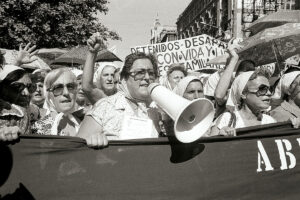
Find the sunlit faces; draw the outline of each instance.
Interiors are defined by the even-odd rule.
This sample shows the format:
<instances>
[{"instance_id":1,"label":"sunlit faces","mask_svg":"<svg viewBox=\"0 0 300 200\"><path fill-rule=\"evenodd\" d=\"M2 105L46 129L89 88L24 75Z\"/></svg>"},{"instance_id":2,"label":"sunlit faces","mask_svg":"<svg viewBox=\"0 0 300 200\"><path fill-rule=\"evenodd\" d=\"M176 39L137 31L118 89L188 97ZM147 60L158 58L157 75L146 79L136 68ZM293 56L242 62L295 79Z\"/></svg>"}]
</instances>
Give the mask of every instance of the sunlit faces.
<instances>
[{"instance_id":1,"label":"sunlit faces","mask_svg":"<svg viewBox=\"0 0 300 200\"><path fill-rule=\"evenodd\" d=\"M60 112L66 113L71 112L75 105L77 92L77 85L76 80L72 72L64 72L52 85L49 92L50 98L52 101L57 111ZM61 92L56 92L62 88L63 86L63 88Z\"/></svg>"},{"instance_id":2,"label":"sunlit faces","mask_svg":"<svg viewBox=\"0 0 300 200\"><path fill-rule=\"evenodd\" d=\"M4 90L2 95L6 95L6 99L9 99L9 101L18 105L23 106L25 107L29 105L31 96L31 93L33 93L35 89L35 85L33 84L32 83L30 78L28 74L25 74L23 77L18 80L11 83L8 87L4 87L6 91L5 92Z\"/></svg>"},{"instance_id":3,"label":"sunlit faces","mask_svg":"<svg viewBox=\"0 0 300 200\"><path fill-rule=\"evenodd\" d=\"M44 102L45 98L43 88L44 83L42 82L36 82L38 83L34 83L36 84L36 88L35 92L32 93L31 98L31 102L34 104L38 105L42 105Z\"/></svg>"},{"instance_id":4,"label":"sunlit faces","mask_svg":"<svg viewBox=\"0 0 300 200\"><path fill-rule=\"evenodd\" d=\"M115 74L116 68L113 66L111 66L107 65L109 66L105 66L100 76L100 85L101 89L107 92L110 92L115 90L116 89L115 80Z\"/></svg>"},{"instance_id":5,"label":"sunlit faces","mask_svg":"<svg viewBox=\"0 0 300 200\"><path fill-rule=\"evenodd\" d=\"M248 81L247 86L246 86L248 91L244 98L246 98L244 100L247 106L250 108L257 110L264 110L268 109L270 105L271 93L268 89L265 94L264 94L258 91L264 88L261 87L270 87L269 82L267 78L263 76L258 76L256 79ZM256 95L259 94L261 95Z\"/></svg>"},{"instance_id":6,"label":"sunlit faces","mask_svg":"<svg viewBox=\"0 0 300 200\"><path fill-rule=\"evenodd\" d=\"M82 78L81 76L77 78L77 83L78 87L77 85L78 90L77 97L77 102L80 102L85 101L85 94L82 89Z\"/></svg>"},{"instance_id":7,"label":"sunlit faces","mask_svg":"<svg viewBox=\"0 0 300 200\"><path fill-rule=\"evenodd\" d=\"M155 74L153 77L154 71L153 66L150 60L146 58L142 58L144 59L138 59L134 61L132 66L130 70L130 74L131 74L129 77L126 81L128 89L132 97L141 100L147 101L150 97L148 93L148 89L149 84L154 82L156 77L155 78ZM142 75L144 76L139 76Z\"/></svg>"},{"instance_id":8,"label":"sunlit faces","mask_svg":"<svg viewBox=\"0 0 300 200\"><path fill-rule=\"evenodd\" d=\"M179 70L175 70L169 75L168 79L172 89L179 83L179 81L185 77L183 72Z\"/></svg>"},{"instance_id":9,"label":"sunlit faces","mask_svg":"<svg viewBox=\"0 0 300 200\"><path fill-rule=\"evenodd\" d=\"M203 89L202 83L201 82L196 80L197 81L194 81L190 82L185 91L183 95L183 97L189 100L192 100L200 98L204 98Z\"/></svg>"}]
</instances>

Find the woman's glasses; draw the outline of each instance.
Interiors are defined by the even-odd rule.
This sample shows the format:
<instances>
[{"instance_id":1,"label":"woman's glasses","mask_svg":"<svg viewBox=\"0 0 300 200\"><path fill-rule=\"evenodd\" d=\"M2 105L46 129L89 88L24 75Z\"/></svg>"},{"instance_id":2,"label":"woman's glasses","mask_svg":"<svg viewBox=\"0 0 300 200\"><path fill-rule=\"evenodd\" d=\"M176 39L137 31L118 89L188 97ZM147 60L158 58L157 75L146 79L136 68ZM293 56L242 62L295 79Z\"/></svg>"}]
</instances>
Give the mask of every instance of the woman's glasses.
<instances>
[{"instance_id":1,"label":"woman's glasses","mask_svg":"<svg viewBox=\"0 0 300 200\"><path fill-rule=\"evenodd\" d=\"M52 92L55 96L62 95L65 87L66 87L69 92L72 93L76 93L77 91L77 83L69 83L65 85L63 84L59 84L55 85L51 88L46 91L48 91Z\"/></svg>"},{"instance_id":2,"label":"woman's glasses","mask_svg":"<svg viewBox=\"0 0 300 200\"><path fill-rule=\"evenodd\" d=\"M26 88L27 88L29 93L31 93L35 92L37 87L36 88L36 84L31 83L24 85L26 84L16 82L15 83L11 83L10 86L13 90L15 90L19 93L20 93Z\"/></svg>"},{"instance_id":3,"label":"woman's glasses","mask_svg":"<svg viewBox=\"0 0 300 200\"><path fill-rule=\"evenodd\" d=\"M155 72L153 70L149 70L143 69L142 70L132 71L134 72L129 72L129 75L133 77L135 81L139 80L143 80L145 77L147 72L150 80L155 80Z\"/></svg>"},{"instance_id":4,"label":"woman's glasses","mask_svg":"<svg viewBox=\"0 0 300 200\"><path fill-rule=\"evenodd\" d=\"M274 93L274 91L271 91L269 86L265 85L260 85L257 91L253 92L255 91L252 91L248 90L249 94L250 93L256 94L257 97L262 96L268 95L267 94L270 90L270 95L273 95Z\"/></svg>"}]
</instances>

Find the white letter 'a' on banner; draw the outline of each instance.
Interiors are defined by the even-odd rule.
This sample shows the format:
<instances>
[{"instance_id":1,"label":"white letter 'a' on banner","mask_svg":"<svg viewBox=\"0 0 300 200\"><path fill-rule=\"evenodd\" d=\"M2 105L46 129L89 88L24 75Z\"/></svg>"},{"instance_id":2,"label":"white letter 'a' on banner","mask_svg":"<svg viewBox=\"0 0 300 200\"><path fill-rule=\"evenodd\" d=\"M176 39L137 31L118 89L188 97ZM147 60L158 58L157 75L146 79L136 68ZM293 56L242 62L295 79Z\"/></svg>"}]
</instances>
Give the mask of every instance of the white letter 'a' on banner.
<instances>
[{"instance_id":1,"label":"white letter 'a' on banner","mask_svg":"<svg viewBox=\"0 0 300 200\"><path fill-rule=\"evenodd\" d=\"M257 172L261 172L262 171L261 166L263 163L265 166L265 171L270 171L274 169L271 164L267 154L260 140L257 141L258 148L259 152L258 150L258 167Z\"/></svg>"},{"instance_id":2,"label":"white letter 'a' on banner","mask_svg":"<svg viewBox=\"0 0 300 200\"><path fill-rule=\"evenodd\" d=\"M288 152L292 150L292 146L290 142L291 141L289 141L285 139L280 140L279 138L279 140L275 140L275 141L277 144L278 149L280 157L281 163L281 170L291 169L295 167L296 165L296 159L294 155L290 152ZM291 165L287 166L287 157L291 158L290 159L290 164ZM284 150L283 143L286 148L287 151Z\"/></svg>"}]
</instances>

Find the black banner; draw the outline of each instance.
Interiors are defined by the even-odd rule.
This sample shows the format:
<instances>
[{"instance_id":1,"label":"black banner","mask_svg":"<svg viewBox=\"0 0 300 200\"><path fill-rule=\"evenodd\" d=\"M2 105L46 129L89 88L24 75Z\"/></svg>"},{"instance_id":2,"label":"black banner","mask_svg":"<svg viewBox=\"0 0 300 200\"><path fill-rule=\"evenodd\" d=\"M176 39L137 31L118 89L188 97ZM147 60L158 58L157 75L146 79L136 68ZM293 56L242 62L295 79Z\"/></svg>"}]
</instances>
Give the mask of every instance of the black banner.
<instances>
[{"instance_id":1,"label":"black banner","mask_svg":"<svg viewBox=\"0 0 300 200\"><path fill-rule=\"evenodd\" d=\"M84 140L78 138L45 136L22 136L19 142L12 145L0 144L1 169L0 174L0 194L2 199L132 199L283 199L299 199L300 193L299 187L300 181L300 140L299 129L293 129L290 124L284 123L271 124L238 130L239 137L223 137L205 138L191 144L179 144L172 138L163 138L147 140L113 141L108 148L96 150L86 147Z\"/></svg>"}]
</instances>

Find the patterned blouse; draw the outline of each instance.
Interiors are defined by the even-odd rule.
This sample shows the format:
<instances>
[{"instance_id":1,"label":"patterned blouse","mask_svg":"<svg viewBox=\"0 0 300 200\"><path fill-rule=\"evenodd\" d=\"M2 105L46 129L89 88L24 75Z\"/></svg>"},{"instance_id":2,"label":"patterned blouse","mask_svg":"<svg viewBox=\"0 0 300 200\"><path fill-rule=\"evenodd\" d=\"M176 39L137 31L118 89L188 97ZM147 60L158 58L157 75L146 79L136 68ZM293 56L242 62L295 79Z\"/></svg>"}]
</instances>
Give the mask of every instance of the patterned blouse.
<instances>
[{"instance_id":1,"label":"patterned blouse","mask_svg":"<svg viewBox=\"0 0 300 200\"><path fill-rule=\"evenodd\" d=\"M134 103L126 98L123 92L118 92L111 96L101 99L96 103L91 111L87 112L87 115L92 117L102 128L103 133L107 136L109 140L115 140L120 139L120 134L125 116L139 117L145 119L152 119L152 129L153 131L150 137L157 138L160 131L158 121L159 123L159 114L155 108L148 108L142 103Z\"/></svg>"},{"instance_id":2,"label":"patterned blouse","mask_svg":"<svg viewBox=\"0 0 300 200\"><path fill-rule=\"evenodd\" d=\"M56 135L52 132L52 128L54 124L57 113L55 112L51 112L39 120L36 121L32 126L32 134L45 135ZM57 128L57 135L62 136L76 136L77 134L76 127L78 128L76 124L67 116L63 116L59 122ZM79 125L83 118L86 111L85 109L80 109L73 113L72 115L77 122Z\"/></svg>"},{"instance_id":3,"label":"patterned blouse","mask_svg":"<svg viewBox=\"0 0 300 200\"><path fill-rule=\"evenodd\" d=\"M27 109L14 104L11 104L2 100L0 100L0 127L7 126L18 126L21 130L21 134L29 134L31 133L30 124L30 119L29 114Z\"/></svg>"}]
</instances>

